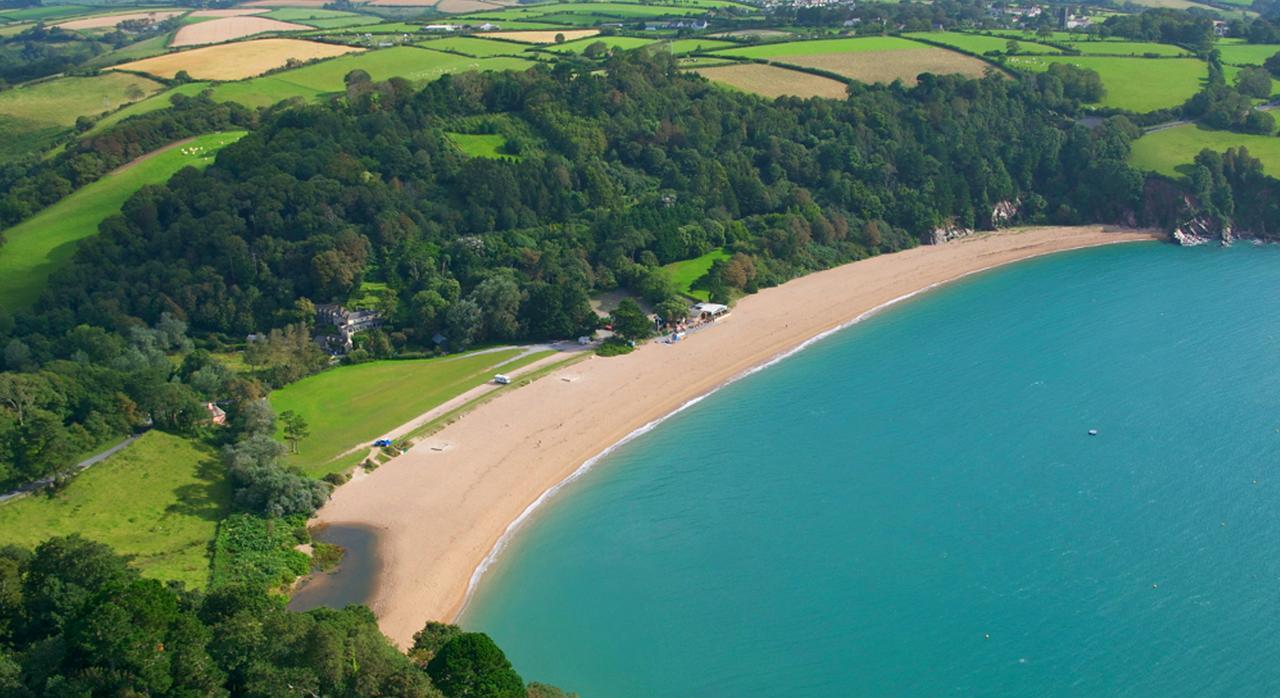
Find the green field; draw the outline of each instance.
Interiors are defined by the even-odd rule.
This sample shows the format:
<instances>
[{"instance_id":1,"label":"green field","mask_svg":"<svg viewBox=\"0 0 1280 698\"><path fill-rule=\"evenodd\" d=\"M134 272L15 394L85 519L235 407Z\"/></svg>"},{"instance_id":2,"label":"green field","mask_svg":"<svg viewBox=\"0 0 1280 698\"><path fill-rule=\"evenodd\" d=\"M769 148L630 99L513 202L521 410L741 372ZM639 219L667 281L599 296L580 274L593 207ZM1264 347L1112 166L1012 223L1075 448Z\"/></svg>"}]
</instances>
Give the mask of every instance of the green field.
<instances>
[{"instance_id":1,"label":"green field","mask_svg":"<svg viewBox=\"0 0 1280 698\"><path fill-rule=\"evenodd\" d=\"M1007 53L1009 41L1014 40L1019 44L1019 53L1036 54L1053 54L1062 53L1059 49L1020 38L1014 39L957 32L917 32L902 35L908 38L918 38L956 48L963 51L981 55L993 52Z\"/></svg>"},{"instance_id":2,"label":"green field","mask_svg":"<svg viewBox=\"0 0 1280 698\"><path fill-rule=\"evenodd\" d=\"M709 294L705 290L691 288L694 284L706 274L717 260L729 259L730 255L722 249L717 249L695 258L672 263L662 266L678 292L701 301L709 301Z\"/></svg>"},{"instance_id":3,"label":"green field","mask_svg":"<svg viewBox=\"0 0 1280 698\"><path fill-rule=\"evenodd\" d=\"M1151 55L1164 57L1181 56L1193 56L1192 52L1175 45L1147 42L1110 41L1074 41L1067 44L1086 55L1141 56Z\"/></svg>"},{"instance_id":4,"label":"green field","mask_svg":"<svg viewBox=\"0 0 1280 698\"><path fill-rule=\"evenodd\" d=\"M576 53L580 54L588 47L596 43L603 43L610 49L616 49L628 50L643 47L655 43L655 39L620 36L595 36L557 45L547 45L543 47L545 50L563 53Z\"/></svg>"},{"instance_id":5,"label":"green field","mask_svg":"<svg viewBox=\"0 0 1280 698\"><path fill-rule=\"evenodd\" d=\"M1225 64L1242 66L1251 65L1262 65L1266 60L1280 51L1280 45L1272 44L1228 44L1216 46L1220 53L1220 61Z\"/></svg>"},{"instance_id":6,"label":"green field","mask_svg":"<svg viewBox=\"0 0 1280 698\"><path fill-rule=\"evenodd\" d=\"M680 39L664 43L663 46L674 55L681 55L698 51L710 51L718 49L727 48L737 45L733 42L721 40L700 38L693 39Z\"/></svg>"},{"instance_id":7,"label":"green field","mask_svg":"<svg viewBox=\"0 0 1280 698\"><path fill-rule=\"evenodd\" d=\"M1280 138L1273 136L1242 134L1225 131L1219 131L1192 124L1168 129L1145 135L1133 143L1130 160L1135 167L1172 176L1180 174L1178 167L1193 162L1196 155L1205 148L1221 152L1232 147L1245 146L1252 156L1263 162L1264 171L1273 176L1280 174Z\"/></svg>"},{"instance_id":8,"label":"green field","mask_svg":"<svg viewBox=\"0 0 1280 698\"><path fill-rule=\"evenodd\" d=\"M130 61L139 60L167 52L169 42L172 37L170 33L166 33L149 38L97 56L84 63L88 67L104 67Z\"/></svg>"},{"instance_id":9,"label":"green field","mask_svg":"<svg viewBox=\"0 0 1280 698\"><path fill-rule=\"evenodd\" d=\"M315 32L304 32L297 35L299 36L331 35L352 34L418 34L421 25L398 22L377 23L372 22L365 24L319 30Z\"/></svg>"},{"instance_id":10,"label":"green field","mask_svg":"<svg viewBox=\"0 0 1280 698\"><path fill-rule=\"evenodd\" d=\"M1186 58L1152 59L1121 57L1076 56L1015 56L1008 59L1007 64L1012 68L1029 71L1045 71L1051 62L1067 63L1094 70L1100 75L1107 91L1099 106L1118 108L1141 113L1180 105L1200 90L1207 73L1207 65L1198 59Z\"/></svg>"},{"instance_id":11,"label":"green field","mask_svg":"<svg viewBox=\"0 0 1280 698\"><path fill-rule=\"evenodd\" d=\"M713 52L717 55L747 58L766 58L866 51L886 51L916 49L921 48L921 44L906 39L895 37L866 37L864 38L850 38L787 42L728 49Z\"/></svg>"},{"instance_id":12,"label":"green field","mask_svg":"<svg viewBox=\"0 0 1280 698\"><path fill-rule=\"evenodd\" d=\"M681 6L673 5L600 2L565 3L545 3L474 13L458 19L498 22L509 20L536 20L543 17L547 21L568 24L589 24L600 18L621 20L701 15L716 6L743 6L732 3L710 3L705 1Z\"/></svg>"},{"instance_id":13,"label":"green field","mask_svg":"<svg viewBox=\"0 0 1280 698\"><path fill-rule=\"evenodd\" d=\"M506 158L518 158L501 151L507 144L507 138L500 134L473 134L446 132L446 136L466 155L472 157L483 157L499 159Z\"/></svg>"},{"instance_id":14,"label":"green field","mask_svg":"<svg viewBox=\"0 0 1280 698\"><path fill-rule=\"evenodd\" d=\"M142 186L166 181L176 172L186 166L204 167L212 161L214 152L224 145L239 139L246 132L227 132L201 136L184 145L153 153L144 159L108 175L82 188L27 220L5 231L6 244L0 248L0 307L11 309L25 307L36 299L44 287L49 275L69 261L78 241L97 233L100 222L120 210L125 201Z\"/></svg>"},{"instance_id":15,"label":"green field","mask_svg":"<svg viewBox=\"0 0 1280 698\"><path fill-rule=\"evenodd\" d=\"M94 14L95 8L76 5L50 5L48 6L38 6L19 9L0 11L0 18L10 22L24 21L29 20L33 21L59 19L64 19L78 15Z\"/></svg>"},{"instance_id":16,"label":"green field","mask_svg":"<svg viewBox=\"0 0 1280 698\"><path fill-rule=\"evenodd\" d=\"M120 73L108 73L92 77L63 77L22 86L0 92L0 157L12 157L44 148L54 139L71 130L79 116L94 116L139 100L162 89L162 84L142 77Z\"/></svg>"},{"instance_id":17,"label":"green field","mask_svg":"<svg viewBox=\"0 0 1280 698\"><path fill-rule=\"evenodd\" d=\"M274 392L268 397L276 413L292 410L306 418L311 435L300 443L300 453L290 458L315 477L354 465L337 458L352 448L368 442L470 389L488 382L500 368L508 371L545 355L535 355L512 362L523 351L515 348L423 360L379 361L335 368L309 377Z\"/></svg>"},{"instance_id":18,"label":"green field","mask_svg":"<svg viewBox=\"0 0 1280 698\"><path fill-rule=\"evenodd\" d=\"M444 51L452 51L475 57L487 57L518 54L526 50L529 46L510 42L476 37L458 36L422 42L417 45L422 47Z\"/></svg>"},{"instance_id":19,"label":"green field","mask_svg":"<svg viewBox=\"0 0 1280 698\"><path fill-rule=\"evenodd\" d=\"M136 102L99 119L85 135L93 135L129 117L143 114L169 107L171 103L171 96L179 94L190 97L196 96L205 89L211 87L210 83L204 82L194 82L181 85L159 93L140 101Z\"/></svg>"},{"instance_id":20,"label":"green field","mask_svg":"<svg viewBox=\"0 0 1280 698\"><path fill-rule=\"evenodd\" d=\"M342 11L313 8L279 8L257 16L289 22L304 24L323 29L333 29L345 27L375 24L382 20L375 16Z\"/></svg>"},{"instance_id":21,"label":"green field","mask_svg":"<svg viewBox=\"0 0 1280 698\"><path fill-rule=\"evenodd\" d=\"M146 576L164 580L177 580L192 588L203 588L209 580L209 549L216 532L217 521L229 511L230 488L214 450L192 441L153 430L109 459L80 474L55 499L36 494L0 506L0 543L32 546L52 536L76 533L113 546L118 553L133 556L133 564Z\"/></svg>"}]
</instances>

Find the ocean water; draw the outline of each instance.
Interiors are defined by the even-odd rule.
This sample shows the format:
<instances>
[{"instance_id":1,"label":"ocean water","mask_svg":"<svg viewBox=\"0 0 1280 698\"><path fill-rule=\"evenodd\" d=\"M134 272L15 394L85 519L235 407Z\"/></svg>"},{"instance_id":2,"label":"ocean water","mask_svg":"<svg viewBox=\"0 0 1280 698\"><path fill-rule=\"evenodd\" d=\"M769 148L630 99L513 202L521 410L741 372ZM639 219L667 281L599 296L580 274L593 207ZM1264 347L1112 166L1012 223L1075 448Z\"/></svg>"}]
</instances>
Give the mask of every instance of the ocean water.
<instances>
[{"instance_id":1,"label":"ocean water","mask_svg":"<svg viewBox=\"0 0 1280 698\"><path fill-rule=\"evenodd\" d=\"M1089 696L1256 696L1280 692L1280 247L1182 248L1151 243L1070 252L987 272L905 302L715 394L603 459L590 473L561 492L521 530L482 581L461 623L493 634L523 675L592 697L935 695Z\"/></svg>"}]
</instances>

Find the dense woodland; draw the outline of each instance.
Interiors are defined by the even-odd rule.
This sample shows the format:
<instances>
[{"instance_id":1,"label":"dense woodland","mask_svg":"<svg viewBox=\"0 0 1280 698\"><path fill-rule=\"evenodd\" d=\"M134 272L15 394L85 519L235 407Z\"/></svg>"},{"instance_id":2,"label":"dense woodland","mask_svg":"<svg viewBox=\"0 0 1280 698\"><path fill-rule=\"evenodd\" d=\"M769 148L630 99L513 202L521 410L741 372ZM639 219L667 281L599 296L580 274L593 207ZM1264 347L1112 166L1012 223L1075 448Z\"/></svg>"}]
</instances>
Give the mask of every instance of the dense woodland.
<instances>
[{"instance_id":1,"label":"dense woodland","mask_svg":"<svg viewBox=\"0 0 1280 698\"><path fill-rule=\"evenodd\" d=\"M90 696L329 696L414 698L480 696L500 698L564 698L565 693L549 685L525 684L498 647L484 634L463 632L455 626L429 622L406 656L381 635L372 612L363 607L295 613L285 610L282 598L244 585L227 585L204 595L141 577L104 546L74 537L52 539L32 551L15 548L0 549L0 694L14 698Z\"/></svg>"}]
</instances>

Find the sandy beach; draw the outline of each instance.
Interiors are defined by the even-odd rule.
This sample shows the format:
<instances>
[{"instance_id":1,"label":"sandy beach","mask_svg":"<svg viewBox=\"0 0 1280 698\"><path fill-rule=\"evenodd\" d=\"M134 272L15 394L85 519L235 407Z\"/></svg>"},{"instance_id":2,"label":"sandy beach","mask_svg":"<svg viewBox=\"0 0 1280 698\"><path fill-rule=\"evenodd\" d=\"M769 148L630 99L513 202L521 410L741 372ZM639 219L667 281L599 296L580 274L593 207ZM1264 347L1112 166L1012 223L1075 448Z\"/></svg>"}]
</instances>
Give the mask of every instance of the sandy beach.
<instances>
[{"instance_id":1,"label":"sandy beach","mask_svg":"<svg viewBox=\"0 0 1280 698\"><path fill-rule=\"evenodd\" d=\"M730 380L818 336L905 296L983 270L1056 251L1156 238L1152 232L1093 226L1027 229L997 233L877 257L810 275L741 299L727 319L676 344L650 343L624 358L591 358L483 405L374 472L338 488L317 517L319 523L366 526L377 532L381 568L369 603L387 636L404 647L428 619L453 620L463 607L472 577L511 525L539 498L586 463L630 434Z\"/></svg>"}]
</instances>

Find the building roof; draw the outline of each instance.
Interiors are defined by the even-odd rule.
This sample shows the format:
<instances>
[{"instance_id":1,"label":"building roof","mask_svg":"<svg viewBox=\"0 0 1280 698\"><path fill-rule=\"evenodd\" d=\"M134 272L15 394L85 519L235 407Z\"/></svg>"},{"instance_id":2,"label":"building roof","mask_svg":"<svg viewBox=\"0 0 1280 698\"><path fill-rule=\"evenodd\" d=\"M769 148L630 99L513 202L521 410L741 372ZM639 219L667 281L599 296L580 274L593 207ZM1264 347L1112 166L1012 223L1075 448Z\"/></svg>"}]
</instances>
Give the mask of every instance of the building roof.
<instances>
[{"instance_id":1,"label":"building roof","mask_svg":"<svg viewBox=\"0 0 1280 698\"><path fill-rule=\"evenodd\" d=\"M701 302L693 306L693 310L697 313L706 313L714 315L723 313L729 310L728 306L722 304L706 302Z\"/></svg>"}]
</instances>

